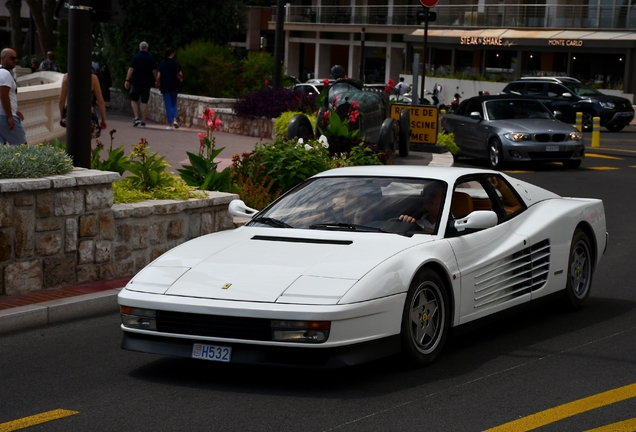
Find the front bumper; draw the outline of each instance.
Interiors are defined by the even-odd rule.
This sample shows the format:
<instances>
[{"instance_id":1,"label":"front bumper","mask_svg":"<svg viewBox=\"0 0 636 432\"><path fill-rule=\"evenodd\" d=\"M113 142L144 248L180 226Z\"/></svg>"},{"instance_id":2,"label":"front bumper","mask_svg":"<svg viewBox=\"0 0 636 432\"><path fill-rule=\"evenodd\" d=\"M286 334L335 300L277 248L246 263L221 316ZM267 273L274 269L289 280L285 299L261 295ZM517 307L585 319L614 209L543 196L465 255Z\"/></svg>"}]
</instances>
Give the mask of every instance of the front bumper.
<instances>
[{"instance_id":1,"label":"front bumper","mask_svg":"<svg viewBox=\"0 0 636 432\"><path fill-rule=\"evenodd\" d=\"M555 143L549 142L545 143L527 142L521 142L513 143L509 141L503 142L504 161L517 162L542 161L549 162L560 162L572 160L582 160L585 156L585 145L583 139L582 141L567 143Z\"/></svg>"},{"instance_id":2,"label":"front bumper","mask_svg":"<svg viewBox=\"0 0 636 432\"><path fill-rule=\"evenodd\" d=\"M629 125L634 118L634 111L621 111L623 112L607 113L610 115L601 116L601 120L600 124L601 126L624 125Z\"/></svg>"},{"instance_id":3,"label":"front bumper","mask_svg":"<svg viewBox=\"0 0 636 432\"><path fill-rule=\"evenodd\" d=\"M273 366L280 366L300 368L314 368L329 369L346 367L374 360L399 353L401 349L400 335L394 335L373 341L344 346L327 348L315 347L309 348L298 346L287 347L216 342L216 345L228 346L232 348L232 355L230 363ZM124 331L121 349L177 357L192 358L193 348L194 343L209 343L209 341L150 335Z\"/></svg>"}]
</instances>

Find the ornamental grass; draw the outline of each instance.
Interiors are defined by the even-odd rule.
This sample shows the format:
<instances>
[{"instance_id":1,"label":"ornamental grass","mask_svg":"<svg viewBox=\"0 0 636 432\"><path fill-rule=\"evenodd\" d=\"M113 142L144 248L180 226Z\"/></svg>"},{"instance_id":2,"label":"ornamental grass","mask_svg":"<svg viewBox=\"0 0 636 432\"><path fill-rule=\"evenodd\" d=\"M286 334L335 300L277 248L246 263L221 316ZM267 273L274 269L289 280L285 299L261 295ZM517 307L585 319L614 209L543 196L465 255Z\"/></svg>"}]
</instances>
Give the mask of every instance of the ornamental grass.
<instances>
[{"instance_id":1,"label":"ornamental grass","mask_svg":"<svg viewBox=\"0 0 636 432\"><path fill-rule=\"evenodd\" d=\"M47 144L29 145L26 144L18 146L5 144L0 144L0 179L29 178L40 178L55 175L65 174L69 172L73 169L72 158L67 153L60 149Z\"/></svg>"}]
</instances>

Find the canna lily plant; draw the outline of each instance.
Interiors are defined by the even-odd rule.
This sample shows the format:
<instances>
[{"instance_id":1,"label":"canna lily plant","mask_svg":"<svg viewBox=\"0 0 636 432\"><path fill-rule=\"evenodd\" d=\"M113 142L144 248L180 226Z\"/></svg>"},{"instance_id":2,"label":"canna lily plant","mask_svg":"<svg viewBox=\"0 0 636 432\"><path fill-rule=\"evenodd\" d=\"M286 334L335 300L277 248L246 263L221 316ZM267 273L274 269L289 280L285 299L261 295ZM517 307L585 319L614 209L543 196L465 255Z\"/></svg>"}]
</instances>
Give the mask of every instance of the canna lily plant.
<instances>
[{"instance_id":1,"label":"canna lily plant","mask_svg":"<svg viewBox=\"0 0 636 432\"><path fill-rule=\"evenodd\" d=\"M202 117L206 131L205 133L199 133L199 141L200 145L198 154L187 152L188 157L191 165L185 165L180 169L177 170L187 185L197 187L203 190L229 191L231 181L229 167L220 172L217 172L218 162L213 161L225 148L215 149L215 141L214 132L220 130L222 122L216 115L215 111L208 106L204 111Z\"/></svg>"}]
</instances>

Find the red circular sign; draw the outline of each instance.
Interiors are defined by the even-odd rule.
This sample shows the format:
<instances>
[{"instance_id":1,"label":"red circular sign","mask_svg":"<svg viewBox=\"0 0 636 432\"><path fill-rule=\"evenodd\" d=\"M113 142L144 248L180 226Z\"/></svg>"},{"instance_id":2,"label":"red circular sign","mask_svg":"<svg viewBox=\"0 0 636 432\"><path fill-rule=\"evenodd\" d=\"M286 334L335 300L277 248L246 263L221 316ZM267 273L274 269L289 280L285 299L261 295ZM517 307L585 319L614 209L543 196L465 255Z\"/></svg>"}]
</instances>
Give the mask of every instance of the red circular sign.
<instances>
[{"instance_id":1,"label":"red circular sign","mask_svg":"<svg viewBox=\"0 0 636 432\"><path fill-rule=\"evenodd\" d=\"M438 2L438 0L420 0L420 2L423 6L428 7L434 7Z\"/></svg>"}]
</instances>

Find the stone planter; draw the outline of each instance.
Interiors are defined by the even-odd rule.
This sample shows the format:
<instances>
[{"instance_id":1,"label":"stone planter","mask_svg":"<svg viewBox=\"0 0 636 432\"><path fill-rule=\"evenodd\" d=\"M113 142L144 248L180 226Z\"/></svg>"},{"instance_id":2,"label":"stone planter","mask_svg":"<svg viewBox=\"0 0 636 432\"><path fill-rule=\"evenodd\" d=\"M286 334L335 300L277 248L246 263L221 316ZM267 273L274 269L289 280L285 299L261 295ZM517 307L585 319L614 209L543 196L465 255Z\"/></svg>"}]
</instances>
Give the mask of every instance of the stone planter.
<instances>
[{"instance_id":1,"label":"stone planter","mask_svg":"<svg viewBox=\"0 0 636 432\"><path fill-rule=\"evenodd\" d=\"M206 199L147 201L131 204L113 204L112 182L120 180L117 173L77 168L69 174L38 179L0 179L0 295L10 295L122 276L132 275L166 251L190 239L217 231L234 228L233 221L226 207L237 195L211 191Z\"/></svg>"}]
</instances>

